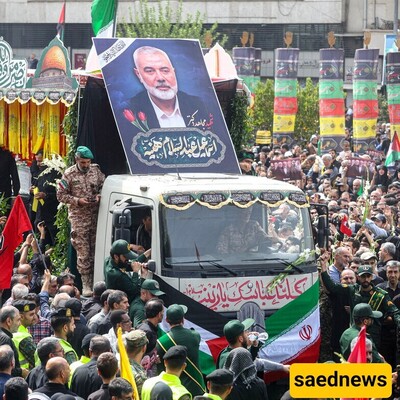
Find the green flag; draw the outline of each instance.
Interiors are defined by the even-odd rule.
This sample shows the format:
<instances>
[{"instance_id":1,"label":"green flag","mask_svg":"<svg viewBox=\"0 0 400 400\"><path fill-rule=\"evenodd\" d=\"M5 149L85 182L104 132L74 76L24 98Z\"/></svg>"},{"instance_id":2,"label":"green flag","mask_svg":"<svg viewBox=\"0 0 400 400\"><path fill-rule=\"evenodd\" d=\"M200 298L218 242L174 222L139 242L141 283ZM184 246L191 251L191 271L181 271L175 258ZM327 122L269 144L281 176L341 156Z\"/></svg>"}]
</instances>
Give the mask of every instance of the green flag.
<instances>
[{"instance_id":1,"label":"green flag","mask_svg":"<svg viewBox=\"0 0 400 400\"><path fill-rule=\"evenodd\" d=\"M114 27L115 21L117 5L117 0L93 0L92 6L91 8L92 26L95 36L112 37L114 33Z\"/></svg>"}]
</instances>

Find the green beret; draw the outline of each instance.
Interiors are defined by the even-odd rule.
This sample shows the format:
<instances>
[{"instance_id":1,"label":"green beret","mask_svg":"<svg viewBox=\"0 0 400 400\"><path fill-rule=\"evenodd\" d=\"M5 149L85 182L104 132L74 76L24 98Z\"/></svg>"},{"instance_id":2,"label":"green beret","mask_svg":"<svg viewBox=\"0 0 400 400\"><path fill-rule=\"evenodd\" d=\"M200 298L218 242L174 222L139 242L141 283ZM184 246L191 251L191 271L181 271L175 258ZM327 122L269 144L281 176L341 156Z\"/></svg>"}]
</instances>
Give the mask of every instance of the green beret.
<instances>
[{"instance_id":1,"label":"green beret","mask_svg":"<svg viewBox=\"0 0 400 400\"><path fill-rule=\"evenodd\" d=\"M90 149L85 146L79 146L76 151L75 155L78 157L85 159L94 159L93 153L92 153Z\"/></svg>"},{"instance_id":2,"label":"green beret","mask_svg":"<svg viewBox=\"0 0 400 400\"><path fill-rule=\"evenodd\" d=\"M27 300L17 300L12 302L12 305L16 308L21 312L27 312L35 310L36 306L36 304Z\"/></svg>"},{"instance_id":3,"label":"green beret","mask_svg":"<svg viewBox=\"0 0 400 400\"><path fill-rule=\"evenodd\" d=\"M207 380L212 382L213 383L221 385L233 385L233 381L234 377L233 373L229 370L225 369L217 369L208 375L206 377Z\"/></svg>"}]
</instances>

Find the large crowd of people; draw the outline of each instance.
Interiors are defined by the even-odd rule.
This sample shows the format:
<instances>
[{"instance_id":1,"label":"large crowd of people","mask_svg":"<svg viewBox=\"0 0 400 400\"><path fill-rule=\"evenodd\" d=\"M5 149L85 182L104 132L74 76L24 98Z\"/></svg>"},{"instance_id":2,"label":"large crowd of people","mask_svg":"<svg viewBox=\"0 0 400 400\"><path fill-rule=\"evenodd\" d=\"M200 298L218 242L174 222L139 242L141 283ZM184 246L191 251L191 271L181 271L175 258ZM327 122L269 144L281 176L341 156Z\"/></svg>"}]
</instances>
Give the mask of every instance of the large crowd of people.
<instances>
[{"instance_id":1,"label":"large crowd of people","mask_svg":"<svg viewBox=\"0 0 400 400\"><path fill-rule=\"evenodd\" d=\"M232 320L223 327L227 344L216 361L216 370L205 377L200 370L200 333L184 327L186 306L175 304L165 307L163 300L165 294L147 270L144 262L147 258L151 241L148 236L141 247L122 240L115 241L105 262L105 281L92 284L91 272L83 268L85 251L80 250L85 296L81 296L75 276L67 270L58 276L52 275L52 267L46 246L55 244L51 233L43 224L37 223L38 238L29 233L15 255L10 290L3 290L0 314L0 396L5 395L5 399L26 400L29 390L31 399L83 399L87 400L166 399L183 400L198 399L259 400L267 398L267 387L260 377L264 371L280 371L289 375L290 366L258 358L257 353L261 344L251 332L254 320ZM296 164L284 160L300 159L300 179L293 179L287 171L288 181L300 187L310 198L310 218L316 230L322 214L319 205L325 205L329 213L329 244L319 259L321 343L319 362L340 361L348 357L360 330L365 326L368 332L367 357L368 362L389 363L394 371L400 360L399 328L400 324L400 210L398 203L400 192L400 169L384 165L391 125L382 124L377 135L377 150L369 154L356 154L349 130L339 149L321 155L318 135L313 135L306 146L260 146L240 154L239 159L243 173L274 178L272 164L278 168ZM96 166L84 162L94 157L88 149L81 147L76 159L76 166L63 176L58 193L59 199L67 202L72 213L73 207L88 206L91 201L77 193L71 195L67 188L77 188L67 180L69 174L86 174L92 170L97 183L92 188L93 203L98 203L103 177ZM119 330L123 336L123 344L134 376L134 385L120 376L121 349L117 339ZM85 233L81 213L76 213L75 239ZM151 236L151 215L143 217L143 232ZM160 325L164 319L169 328L167 332L161 331ZM225 251L231 252L222 239L218 245ZM33 195L39 200L44 189L45 185ZM49 189L48 196L56 197L53 189ZM4 225L6 218L0 218L0 224Z\"/></svg>"}]
</instances>

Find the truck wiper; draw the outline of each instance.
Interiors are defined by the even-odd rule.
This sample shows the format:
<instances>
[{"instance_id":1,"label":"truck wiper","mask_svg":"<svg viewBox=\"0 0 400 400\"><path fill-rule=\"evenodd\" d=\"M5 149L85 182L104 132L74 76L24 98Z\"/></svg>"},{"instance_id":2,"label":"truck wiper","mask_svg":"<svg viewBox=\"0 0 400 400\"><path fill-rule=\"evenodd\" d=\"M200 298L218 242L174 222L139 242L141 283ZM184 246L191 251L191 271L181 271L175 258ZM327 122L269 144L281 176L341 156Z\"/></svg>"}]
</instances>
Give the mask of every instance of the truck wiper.
<instances>
[{"instance_id":1,"label":"truck wiper","mask_svg":"<svg viewBox=\"0 0 400 400\"><path fill-rule=\"evenodd\" d=\"M273 270L280 273L285 271L286 267L290 267L300 273L304 273L303 269L296 265L294 265L291 263L287 261L283 260L279 258L268 258L264 257L266 258L249 259L245 259L240 261L277 261L285 266L285 268L281 267L282 268L274 268Z\"/></svg>"},{"instance_id":2,"label":"truck wiper","mask_svg":"<svg viewBox=\"0 0 400 400\"><path fill-rule=\"evenodd\" d=\"M218 262L223 260L216 259L202 259L198 260L194 260L178 262L173 262L172 265L193 264L197 264L200 266L202 270L204 270L204 266L203 268L204 263L207 263L219 269L222 269L229 273L230 275L234 276L238 276L238 274L229 268L223 265L219 264L220 263Z\"/></svg>"}]
</instances>

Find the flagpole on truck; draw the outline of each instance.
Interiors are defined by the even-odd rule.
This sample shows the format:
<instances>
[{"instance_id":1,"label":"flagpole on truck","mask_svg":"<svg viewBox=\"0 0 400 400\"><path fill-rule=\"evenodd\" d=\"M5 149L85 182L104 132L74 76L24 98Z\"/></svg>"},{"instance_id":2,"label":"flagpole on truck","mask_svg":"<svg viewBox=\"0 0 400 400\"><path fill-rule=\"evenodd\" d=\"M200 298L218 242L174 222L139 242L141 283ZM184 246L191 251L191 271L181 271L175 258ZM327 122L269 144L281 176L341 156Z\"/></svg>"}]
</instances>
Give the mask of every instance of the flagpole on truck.
<instances>
[{"instance_id":1,"label":"flagpole on truck","mask_svg":"<svg viewBox=\"0 0 400 400\"><path fill-rule=\"evenodd\" d=\"M114 11L113 28L113 37L116 37L117 29L117 18L118 4L118 0L115 0L114 7Z\"/></svg>"}]
</instances>

